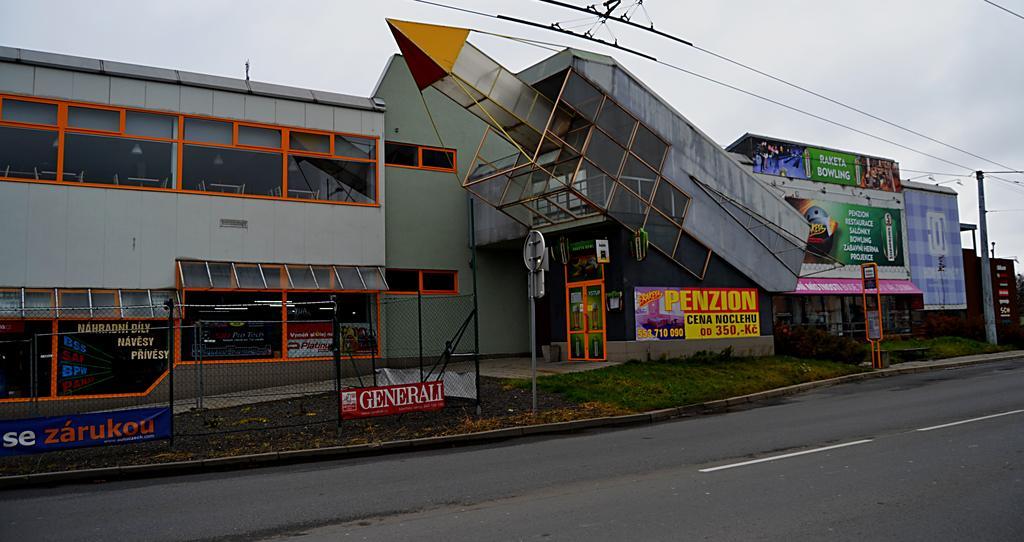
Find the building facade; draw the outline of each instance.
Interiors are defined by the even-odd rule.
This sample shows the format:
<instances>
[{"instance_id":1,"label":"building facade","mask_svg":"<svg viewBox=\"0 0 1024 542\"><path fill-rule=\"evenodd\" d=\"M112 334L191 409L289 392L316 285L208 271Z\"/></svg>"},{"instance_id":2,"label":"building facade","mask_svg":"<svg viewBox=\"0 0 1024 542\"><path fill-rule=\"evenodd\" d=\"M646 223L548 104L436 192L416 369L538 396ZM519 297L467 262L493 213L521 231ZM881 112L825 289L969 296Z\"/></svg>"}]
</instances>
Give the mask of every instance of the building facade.
<instances>
[{"instance_id":1,"label":"building facade","mask_svg":"<svg viewBox=\"0 0 1024 542\"><path fill-rule=\"evenodd\" d=\"M409 73L404 84L412 102L422 101L428 117L424 136L430 141L458 141L461 184L475 200L472 227L480 270L486 269L489 256L498 258L509 279L501 288L511 305L484 302L485 279L481 279L480 327L512 325L518 335L525 317L526 271L519 252L529 229L542 231L550 246L545 296L538 300L537 346L547 351L550 359L588 360L640 359L730 348L741 354L772 352L771 294L794 289L809 228L804 218L651 90L609 57L568 49L514 74L467 41L470 30L389 20Z\"/></svg>"},{"instance_id":2,"label":"building facade","mask_svg":"<svg viewBox=\"0 0 1024 542\"><path fill-rule=\"evenodd\" d=\"M287 383L289 371L278 370L282 363L305 367L304 379L329 368L330 323L316 304L338 297L345 332L360 355L369 355L379 326L379 297L387 288L383 273L386 258L385 193L383 156L384 106L372 99L105 61L0 47L0 214L5 234L0 243L0 339L3 401L17 402L33 396L45 399L125 399L163 393L166 383L167 299L180 305L174 362L184 371L199 361L251 379ZM215 336L219 347L205 347Z\"/></svg>"},{"instance_id":3,"label":"building facade","mask_svg":"<svg viewBox=\"0 0 1024 542\"><path fill-rule=\"evenodd\" d=\"M875 262L879 267L883 325L887 334L907 334L912 332L914 310L922 308L922 290L911 280L912 272L905 223L905 191L899 175L898 164L892 160L796 142L746 134L726 148L766 185L782 197L807 220L811 228L796 288L774 297L774 319L777 324L816 327L837 335L863 337L865 324L860 273L862 264Z\"/></svg>"}]
</instances>

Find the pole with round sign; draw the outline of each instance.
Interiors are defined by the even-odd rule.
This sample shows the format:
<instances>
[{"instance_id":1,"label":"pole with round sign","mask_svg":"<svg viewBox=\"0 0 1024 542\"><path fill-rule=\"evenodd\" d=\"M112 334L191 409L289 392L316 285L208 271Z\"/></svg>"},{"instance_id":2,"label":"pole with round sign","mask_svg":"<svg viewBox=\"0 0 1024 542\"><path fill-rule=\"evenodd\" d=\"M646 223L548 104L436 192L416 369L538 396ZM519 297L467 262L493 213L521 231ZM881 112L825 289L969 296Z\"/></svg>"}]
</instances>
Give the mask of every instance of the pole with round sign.
<instances>
[{"instance_id":1,"label":"pole with round sign","mask_svg":"<svg viewBox=\"0 0 1024 542\"><path fill-rule=\"evenodd\" d=\"M532 413L537 414L536 339L535 306L535 299L544 296L544 272L548 266L547 249L544 237L539 231L531 230L526 238L523 249L523 257L528 273L528 293L530 300L530 339L531 361L532 399Z\"/></svg>"}]
</instances>

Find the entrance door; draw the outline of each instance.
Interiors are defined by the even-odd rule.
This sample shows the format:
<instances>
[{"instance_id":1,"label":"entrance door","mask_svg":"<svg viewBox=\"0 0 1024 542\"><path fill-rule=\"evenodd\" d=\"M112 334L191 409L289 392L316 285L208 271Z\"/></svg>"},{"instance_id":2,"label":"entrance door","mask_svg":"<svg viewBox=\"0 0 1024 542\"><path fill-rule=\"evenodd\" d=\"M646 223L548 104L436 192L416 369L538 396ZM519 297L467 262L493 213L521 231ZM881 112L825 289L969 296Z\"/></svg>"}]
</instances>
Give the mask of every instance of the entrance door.
<instances>
[{"instance_id":1,"label":"entrance door","mask_svg":"<svg viewBox=\"0 0 1024 542\"><path fill-rule=\"evenodd\" d=\"M567 287L567 325L569 353L568 360L602 361L606 359L605 348L605 305L603 280L578 283L570 283Z\"/></svg>"}]
</instances>

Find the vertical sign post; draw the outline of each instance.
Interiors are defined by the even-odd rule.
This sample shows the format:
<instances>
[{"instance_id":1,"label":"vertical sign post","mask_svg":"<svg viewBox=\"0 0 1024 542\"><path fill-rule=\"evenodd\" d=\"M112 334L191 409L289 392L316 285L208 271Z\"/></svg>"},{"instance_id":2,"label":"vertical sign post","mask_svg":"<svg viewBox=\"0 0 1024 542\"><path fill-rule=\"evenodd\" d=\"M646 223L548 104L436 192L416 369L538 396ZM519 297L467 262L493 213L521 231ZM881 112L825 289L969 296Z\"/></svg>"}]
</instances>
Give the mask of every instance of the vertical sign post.
<instances>
[{"instance_id":1,"label":"vertical sign post","mask_svg":"<svg viewBox=\"0 0 1024 542\"><path fill-rule=\"evenodd\" d=\"M523 249L524 262L528 271L528 294L530 298L530 330L531 364L532 396L532 411L535 416L537 412L536 345L535 299L542 297L545 293L544 274L548 263L546 243L543 236L539 231L531 230L526 238Z\"/></svg>"},{"instance_id":2,"label":"vertical sign post","mask_svg":"<svg viewBox=\"0 0 1024 542\"><path fill-rule=\"evenodd\" d=\"M883 337L883 330L881 309L880 290L878 275L878 267L876 263L866 263L861 265L862 287L862 296L865 318L865 329L866 337L869 343L873 368L878 369L883 368L881 349L881 341ZM868 306L868 291L873 291L874 308Z\"/></svg>"}]
</instances>

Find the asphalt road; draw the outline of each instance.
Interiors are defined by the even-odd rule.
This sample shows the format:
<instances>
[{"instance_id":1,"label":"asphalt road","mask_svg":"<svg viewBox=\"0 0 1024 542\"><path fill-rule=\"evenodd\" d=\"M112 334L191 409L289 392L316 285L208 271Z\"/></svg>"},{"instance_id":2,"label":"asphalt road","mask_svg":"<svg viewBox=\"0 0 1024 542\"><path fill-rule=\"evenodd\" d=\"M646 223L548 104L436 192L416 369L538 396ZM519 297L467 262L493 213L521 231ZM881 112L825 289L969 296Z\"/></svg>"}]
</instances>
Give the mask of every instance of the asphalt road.
<instances>
[{"instance_id":1,"label":"asphalt road","mask_svg":"<svg viewBox=\"0 0 1024 542\"><path fill-rule=\"evenodd\" d=\"M0 493L0 540L364 540L930 540L1024 540L1024 362L1016 361L866 381L823 389L752 409L635 428L515 441L501 444L246 471Z\"/></svg>"}]
</instances>

